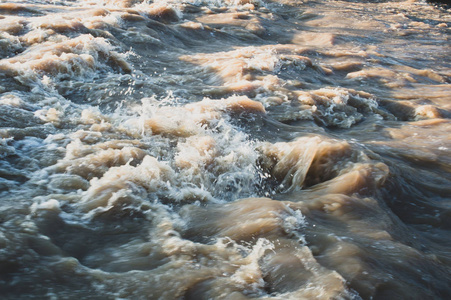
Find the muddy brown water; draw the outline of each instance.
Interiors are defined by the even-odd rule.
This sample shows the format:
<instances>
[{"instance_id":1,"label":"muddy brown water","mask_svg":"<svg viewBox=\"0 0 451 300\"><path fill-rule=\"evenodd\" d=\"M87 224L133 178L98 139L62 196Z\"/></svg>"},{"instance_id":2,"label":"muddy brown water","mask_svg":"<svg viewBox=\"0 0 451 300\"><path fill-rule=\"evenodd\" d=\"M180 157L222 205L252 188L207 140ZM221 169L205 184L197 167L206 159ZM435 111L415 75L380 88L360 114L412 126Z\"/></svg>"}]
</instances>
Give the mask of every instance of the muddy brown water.
<instances>
[{"instance_id":1,"label":"muddy brown water","mask_svg":"<svg viewBox=\"0 0 451 300\"><path fill-rule=\"evenodd\" d=\"M101 0L43 1L0 2L0 295L5 299L451 299L451 284L451 16L448 8L421 1L325 1L195 0L181 1Z\"/></svg>"}]
</instances>

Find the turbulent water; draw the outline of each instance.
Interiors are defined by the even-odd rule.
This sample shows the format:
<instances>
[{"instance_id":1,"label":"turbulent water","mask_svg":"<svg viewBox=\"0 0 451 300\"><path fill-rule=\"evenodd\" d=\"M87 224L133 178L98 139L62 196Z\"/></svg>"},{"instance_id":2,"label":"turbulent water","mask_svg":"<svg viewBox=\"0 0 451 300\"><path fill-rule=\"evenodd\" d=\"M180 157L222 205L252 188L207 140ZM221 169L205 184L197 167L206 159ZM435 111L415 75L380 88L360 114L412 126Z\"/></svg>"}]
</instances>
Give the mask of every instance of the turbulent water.
<instances>
[{"instance_id":1,"label":"turbulent water","mask_svg":"<svg viewBox=\"0 0 451 300\"><path fill-rule=\"evenodd\" d=\"M241 0L64 0L1 1L0 7L0 299L451 299L451 15L449 9L419 1Z\"/></svg>"}]
</instances>

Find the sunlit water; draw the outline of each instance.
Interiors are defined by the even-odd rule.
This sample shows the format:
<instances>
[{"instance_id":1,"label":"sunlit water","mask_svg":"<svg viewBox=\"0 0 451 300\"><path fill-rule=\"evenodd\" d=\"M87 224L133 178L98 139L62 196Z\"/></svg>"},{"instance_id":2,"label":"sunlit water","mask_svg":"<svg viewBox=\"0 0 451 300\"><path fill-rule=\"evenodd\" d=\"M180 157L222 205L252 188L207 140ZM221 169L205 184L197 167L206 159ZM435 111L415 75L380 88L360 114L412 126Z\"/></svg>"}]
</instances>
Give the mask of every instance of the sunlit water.
<instances>
[{"instance_id":1,"label":"sunlit water","mask_svg":"<svg viewBox=\"0 0 451 300\"><path fill-rule=\"evenodd\" d=\"M101 0L31 1L0 2L0 299L451 299L451 11L420 1L327 1L193 0L183 1Z\"/></svg>"}]
</instances>

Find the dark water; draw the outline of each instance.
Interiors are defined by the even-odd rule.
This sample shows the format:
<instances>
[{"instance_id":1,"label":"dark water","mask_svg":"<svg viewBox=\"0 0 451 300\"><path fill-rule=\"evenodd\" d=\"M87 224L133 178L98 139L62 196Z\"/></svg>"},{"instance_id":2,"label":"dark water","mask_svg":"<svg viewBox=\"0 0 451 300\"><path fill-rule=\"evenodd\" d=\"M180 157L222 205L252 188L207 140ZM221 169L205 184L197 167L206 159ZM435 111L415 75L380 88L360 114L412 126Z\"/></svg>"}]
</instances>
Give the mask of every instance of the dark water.
<instances>
[{"instance_id":1,"label":"dark water","mask_svg":"<svg viewBox=\"0 0 451 300\"><path fill-rule=\"evenodd\" d=\"M92 0L1 2L0 10L0 299L451 299L451 283L451 17L449 9L418 1L324 1L194 0L190 1Z\"/></svg>"}]
</instances>

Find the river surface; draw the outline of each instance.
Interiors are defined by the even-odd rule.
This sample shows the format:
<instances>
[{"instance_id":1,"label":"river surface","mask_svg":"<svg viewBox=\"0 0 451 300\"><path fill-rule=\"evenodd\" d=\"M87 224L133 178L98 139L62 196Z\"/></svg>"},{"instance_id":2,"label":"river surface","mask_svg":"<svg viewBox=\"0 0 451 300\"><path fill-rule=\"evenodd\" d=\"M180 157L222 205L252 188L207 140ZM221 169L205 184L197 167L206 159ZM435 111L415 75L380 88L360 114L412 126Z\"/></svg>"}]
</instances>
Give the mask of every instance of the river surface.
<instances>
[{"instance_id":1,"label":"river surface","mask_svg":"<svg viewBox=\"0 0 451 300\"><path fill-rule=\"evenodd\" d=\"M0 2L0 299L353 299L451 299L451 10L420 1L242 0L174 0L162 1L124 0L28 0Z\"/></svg>"}]
</instances>

